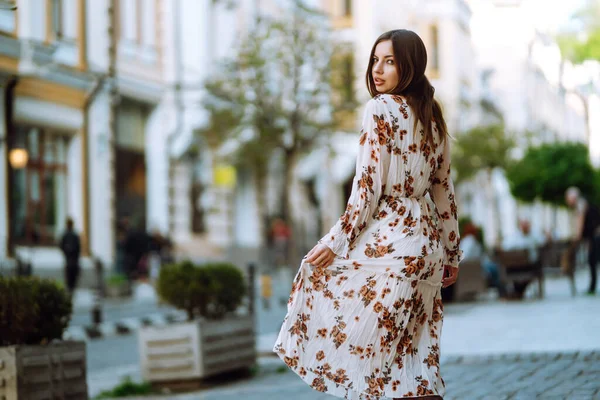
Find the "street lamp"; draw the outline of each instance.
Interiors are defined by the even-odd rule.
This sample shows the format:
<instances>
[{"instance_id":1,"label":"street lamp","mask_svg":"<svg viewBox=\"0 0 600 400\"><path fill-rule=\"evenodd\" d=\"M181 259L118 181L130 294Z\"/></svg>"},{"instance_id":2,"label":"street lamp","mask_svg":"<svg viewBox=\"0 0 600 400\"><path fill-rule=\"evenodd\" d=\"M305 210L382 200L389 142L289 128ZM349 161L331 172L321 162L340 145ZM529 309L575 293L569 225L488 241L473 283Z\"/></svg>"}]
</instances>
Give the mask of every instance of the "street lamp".
<instances>
[{"instance_id":1,"label":"street lamp","mask_svg":"<svg viewBox=\"0 0 600 400\"><path fill-rule=\"evenodd\" d=\"M13 169L21 169L27 166L28 160L28 153L26 149L20 148L16 148L9 151L9 163Z\"/></svg>"}]
</instances>

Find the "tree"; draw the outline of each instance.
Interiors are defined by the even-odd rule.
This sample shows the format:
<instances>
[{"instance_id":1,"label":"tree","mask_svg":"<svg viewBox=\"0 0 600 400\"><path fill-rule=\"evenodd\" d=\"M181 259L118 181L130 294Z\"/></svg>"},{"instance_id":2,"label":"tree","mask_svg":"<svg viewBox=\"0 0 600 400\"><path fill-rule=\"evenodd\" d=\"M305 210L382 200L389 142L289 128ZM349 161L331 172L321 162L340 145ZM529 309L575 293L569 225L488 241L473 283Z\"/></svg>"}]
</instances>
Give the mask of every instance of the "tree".
<instances>
[{"instance_id":1,"label":"tree","mask_svg":"<svg viewBox=\"0 0 600 400\"><path fill-rule=\"evenodd\" d=\"M586 60L600 60L600 0L589 0L586 5L575 14L572 18L583 32L572 31L570 32L564 32L556 37L563 57L564 57L576 63L580 63Z\"/></svg>"},{"instance_id":2,"label":"tree","mask_svg":"<svg viewBox=\"0 0 600 400\"><path fill-rule=\"evenodd\" d=\"M206 92L205 106L210 115L210 121L206 128L199 132L200 140L211 144L216 148L222 148L225 143L233 143L238 146L230 154L230 159L239 167L253 171L257 185L258 204L262 222L266 220L265 209L266 178L269 162L276 153L282 153L285 178L285 187L282 194L282 216L293 227L289 204L294 181L293 173L300 156L325 138L331 130L330 80L332 51L325 16L309 8L300 0L289 0L289 9L279 18L259 17L253 31L243 38L235 58L228 60L217 75L211 77L205 86Z\"/></svg>"},{"instance_id":3,"label":"tree","mask_svg":"<svg viewBox=\"0 0 600 400\"><path fill-rule=\"evenodd\" d=\"M457 136L457 142L454 148L454 152L452 160L452 164L456 174L456 179L457 183L468 180L476 175L479 171L484 170L489 173L496 168L505 169L509 164L511 160L511 153L516 144L515 139L511 136L506 134L504 125L499 124L484 126L477 126L468 131Z\"/></svg>"},{"instance_id":4,"label":"tree","mask_svg":"<svg viewBox=\"0 0 600 400\"><path fill-rule=\"evenodd\" d=\"M538 200L557 206L564 206L564 193L570 186L576 186L587 196L594 198L598 195L596 174L589 160L587 147L583 143L556 142L529 148L523 158L507 169L507 176L511 192L515 198L528 203Z\"/></svg>"},{"instance_id":5,"label":"tree","mask_svg":"<svg viewBox=\"0 0 600 400\"><path fill-rule=\"evenodd\" d=\"M492 178L495 168L506 169L512 160L511 154L517 143L512 135L508 135L502 122L490 125L477 126L468 131L457 136L457 142L453 149L452 163L456 176L457 184L471 179L481 171L485 171L487 186L486 190L488 199L491 206L496 230L492 238L498 238L498 230L500 226L500 217Z\"/></svg>"},{"instance_id":6,"label":"tree","mask_svg":"<svg viewBox=\"0 0 600 400\"><path fill-rule=\"evenodd\" d=\"M588 0L585 6L572 16L573 21L580 27L575 31L566 31L557 36L557 42L561 51L562 57L575 63L581 63L587 60L600 60L600 0ZM586 136L588 144L590 143L591 135L589 102L588 95L592 86L591 81L589 87L581 87L570 92L579 97L584 107L584 116L586 124Z\"/></svg>"}]
</instances>

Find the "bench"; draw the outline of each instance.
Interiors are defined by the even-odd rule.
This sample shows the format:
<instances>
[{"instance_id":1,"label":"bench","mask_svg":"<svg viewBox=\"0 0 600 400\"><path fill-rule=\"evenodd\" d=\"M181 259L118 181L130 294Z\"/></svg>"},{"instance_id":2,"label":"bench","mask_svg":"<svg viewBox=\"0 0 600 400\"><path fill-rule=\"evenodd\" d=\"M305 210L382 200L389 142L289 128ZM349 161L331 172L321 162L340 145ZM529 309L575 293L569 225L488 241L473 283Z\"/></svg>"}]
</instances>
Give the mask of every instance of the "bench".
<instances>
[{"instance_id":1,"label":"bench","mask_svg":"<svg viewBox=\"0 0 600 400\"><path fill-rule=\"evenodd\" d=\"M538 298L544 298L543 277L543 270L542 265L539 259L533 262L529 258L530 253L528 249L508 250L495 249L493 257L494 261L499 265L500 271L500 279L505 284L511 284L525 282L530 282L534 280L538 280Z\"/></svg>"},{"instance_id":2,"label":"bench","mask_svg":"<svg viewBox=\"0 0 600 400\"><path fill-rule=\"evenodd\" d=\"M576 295L575 275L576 257L576 249L571 240L561 240L547 243L539 248L540 260L543 269L553 272L557 272L568 277L570 284L572 297Z\"/></svg>"},{"instance_id":3,"label":"bench","mask_svg":"<svg viewBox=\"0 0 600 400\"><path fill-rule=\"evenodd\" d=\"M475 299L477 295L486 291L487 287L487 282L481 264L481 260L477 259L465 260L460 263L460 268L458 278L454 285L447 288L442 289L442 296L445 301L462 301Z\"/></svg>"}]
</instances>

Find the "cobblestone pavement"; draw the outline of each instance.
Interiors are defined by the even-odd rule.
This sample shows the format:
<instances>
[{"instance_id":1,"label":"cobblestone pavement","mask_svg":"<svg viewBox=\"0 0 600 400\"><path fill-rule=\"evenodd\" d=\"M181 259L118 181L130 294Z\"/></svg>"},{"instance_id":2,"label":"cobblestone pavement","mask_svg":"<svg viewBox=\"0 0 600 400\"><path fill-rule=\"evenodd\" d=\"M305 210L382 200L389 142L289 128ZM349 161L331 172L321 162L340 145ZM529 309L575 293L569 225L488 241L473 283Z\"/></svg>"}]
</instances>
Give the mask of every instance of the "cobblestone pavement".
<instances>
[{"instance_id":1,"label":"cobblestone pavement","mask_svg":"<svg viewBox=\"0 0 600 400\"><path fill-rule=\"evenodd\" d=\"M448 358L441 368L448 387L445 400L527 400L535 399L556 400L560 399L577 400L600 400L600 352L546 353L542 354L454 357ZM328 400L334 397L314 391L279 362L274 361L267 366L268 371L253 379L230 384L226 387L215 388L192 394L155 398L179 400L232 400L242 398L246 400Z\"/></svg>"}]
</instances>

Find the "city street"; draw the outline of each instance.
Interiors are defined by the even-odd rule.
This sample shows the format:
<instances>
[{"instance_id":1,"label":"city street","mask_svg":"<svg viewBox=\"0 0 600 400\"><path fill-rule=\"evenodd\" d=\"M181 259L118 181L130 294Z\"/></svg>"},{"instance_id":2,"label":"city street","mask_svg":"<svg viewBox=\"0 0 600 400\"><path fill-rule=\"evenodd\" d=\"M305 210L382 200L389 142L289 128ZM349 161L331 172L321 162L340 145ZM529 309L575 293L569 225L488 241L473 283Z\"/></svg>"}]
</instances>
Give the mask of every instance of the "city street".
<instances>
[{"instance_id":1,"label":"city street","mask_svg":"<svg viewBox=\"0 0 600 400\"><path fill-rule=\"evenodd\" d=\"M600 371L600 353L589 353L549 353L545 355L519 357L515 355L498 359L491 357L456 358L443 363L442 367L447 386L446 400L527 400L534 399L557 400L561 399L578 400L600 400L600 382L598 378ZM293 400L326 400L334 397L314 391L292 372L274 373L224 387L186 395L168 397L175 400L234 400L242 397L246 400L280 399ZM167 397L145 397L149 399L167 398Z\"/></svg>"},{"instance_id":2,"label":"city street","mask_svg":"<svg viewBox=\"0 0 600 400\"><path fill-rule=\"evenodd\" d=\"M549 276L545 281L546 295L545 300L530 299L520 302L504 302L493 299L482 299L477 302L446 305L442 342L442 362L448 387L448 399L503 398L520 399L535 398L534 393L543 394L542 398L594 399L600 389L600 381L596 378L600 373L599 342L600 319L593 317L600 309L600 296L570 296L567 278ZM273 297L268 310L257 295L257 314L258 350L263 356L259 361L261 367L258 376L251 380L234 382L225 386L179 397L183 399L233 399L242 395L250 399L316 399L327 398L311 390L292 373L280 373L286 370L278 358L271 356L270 351L285 312L285 307L280 300L285 300L288 291L287 278L282 276L273 282ZM88 341L88 382L90 395L94 396L101 391L115 387L125 375L141 382L138 360L137 337L134 333ZM115 320L119 317L142 316L142 311L154 314L174 310L164 305L157 306L151 297L123 304L121 311L116 306L106 307L106 320ZM577 273L577 285L580 290L586 286L588 277L586 269ZM73 321L86 321L83 308L79 308Z\"/></svg>"}]
</instances>

